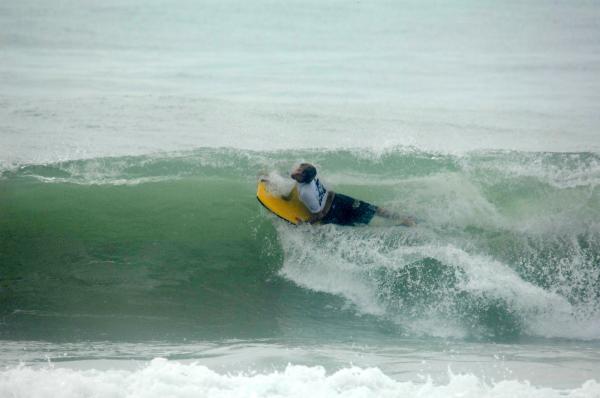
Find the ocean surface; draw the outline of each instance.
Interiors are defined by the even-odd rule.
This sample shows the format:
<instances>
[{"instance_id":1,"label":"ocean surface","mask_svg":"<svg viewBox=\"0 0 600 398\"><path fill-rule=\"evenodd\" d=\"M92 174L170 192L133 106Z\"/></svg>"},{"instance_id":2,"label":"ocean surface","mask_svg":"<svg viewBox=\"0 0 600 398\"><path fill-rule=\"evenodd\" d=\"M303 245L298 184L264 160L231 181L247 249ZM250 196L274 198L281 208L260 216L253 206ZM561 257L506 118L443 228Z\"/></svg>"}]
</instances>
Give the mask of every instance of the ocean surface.
<instances>
[{"instance_id":1,"label":"ocean surface","mask_svg":"<svg viewBox=\"0 0 600 398\"><path fill-rule=\"evenodd\" d=\"M600 3L593 1L286 1L23 0L0 3L0 397L600 397ZM416 218L419 224L411 229L382 222L368 227L290 226L269 213L255 200L256 179L266 175L284 191L292 186L288 171L304 160L315 164L326 187Z\"/></svg>"}]
</instances>

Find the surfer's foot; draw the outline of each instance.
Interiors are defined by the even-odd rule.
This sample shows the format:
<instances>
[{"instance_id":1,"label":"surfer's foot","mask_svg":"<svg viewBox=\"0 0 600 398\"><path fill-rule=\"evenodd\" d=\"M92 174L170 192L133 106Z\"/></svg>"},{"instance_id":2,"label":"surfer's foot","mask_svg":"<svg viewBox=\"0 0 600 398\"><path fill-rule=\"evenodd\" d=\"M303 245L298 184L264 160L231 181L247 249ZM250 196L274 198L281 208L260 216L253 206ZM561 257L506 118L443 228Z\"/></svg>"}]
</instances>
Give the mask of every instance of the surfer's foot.
<instances>
[{"instance_id":1,"label":"surfer's foot","mask_svg":"<svg viewBox=\"0 0 600 398\"><path fill-rule=\"evenodd\" d=\"M408 227L412 227L416 225L414 218L410 217L406 217L401 220L400 225Z\"/></svg>"}]
</instances>

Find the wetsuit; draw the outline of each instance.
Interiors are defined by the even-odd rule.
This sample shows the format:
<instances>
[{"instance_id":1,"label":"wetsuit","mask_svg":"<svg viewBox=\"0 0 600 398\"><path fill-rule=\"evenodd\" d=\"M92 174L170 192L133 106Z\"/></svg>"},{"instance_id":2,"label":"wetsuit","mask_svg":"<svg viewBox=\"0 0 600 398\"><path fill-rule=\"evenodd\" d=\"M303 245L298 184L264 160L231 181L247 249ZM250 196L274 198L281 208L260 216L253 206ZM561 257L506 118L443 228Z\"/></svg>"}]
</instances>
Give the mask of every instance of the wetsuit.
<instances>
[{"instance_id":1,"label":"wetsuit","mask_svg":"<svg viewBox=\"0 0 600 398\"><path fill-rule=\"evenodd\" d=\"M336 193L328 213L319 221L323 224L353 225L358 224L368 224L377 212L377 206L353 198L342 194ZM327 191L318 178L314 178L310 183L298 183L298 190L300 199L312 213L318 213L324 209L327 197Z\"/></svg>"}]
</instances>

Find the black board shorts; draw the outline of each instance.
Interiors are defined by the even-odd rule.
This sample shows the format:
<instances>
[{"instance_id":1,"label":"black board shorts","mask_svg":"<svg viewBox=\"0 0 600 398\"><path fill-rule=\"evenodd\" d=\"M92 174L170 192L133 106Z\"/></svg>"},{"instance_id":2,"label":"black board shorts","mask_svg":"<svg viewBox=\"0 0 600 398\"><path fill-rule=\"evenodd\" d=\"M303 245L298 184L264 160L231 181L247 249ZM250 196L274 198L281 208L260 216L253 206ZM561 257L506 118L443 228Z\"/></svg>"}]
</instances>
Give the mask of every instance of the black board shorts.
<instances>
[{"instance_id":1,"label":"black board shorts","mask_svg":"<svg viewBox=\"0 0 600 398\"><path fill-rule=\"evenodd\" d=\"M322 224L334 224L350 226L357 224L368 224L374 216L377 210L377 206L353 198L345 195L336 193L330 208L326 215L321 221Z\"/></svg>"}]
</instances>

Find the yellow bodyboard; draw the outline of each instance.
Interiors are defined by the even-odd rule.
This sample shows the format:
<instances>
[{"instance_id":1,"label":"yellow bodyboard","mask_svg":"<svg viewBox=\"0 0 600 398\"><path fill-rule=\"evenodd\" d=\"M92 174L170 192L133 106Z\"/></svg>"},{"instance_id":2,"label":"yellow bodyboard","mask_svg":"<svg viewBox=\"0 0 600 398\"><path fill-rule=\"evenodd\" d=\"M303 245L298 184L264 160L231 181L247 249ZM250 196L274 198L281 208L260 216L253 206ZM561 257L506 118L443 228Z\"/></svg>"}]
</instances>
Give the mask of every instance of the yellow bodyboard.
<instances>
[{"instance_id":1,"label":"yellow bodyboard","mask_svg":"<svg viewBox=\"0 0 600 398\"><path fill-rule=\"evenodd\" d=\"M297 218L303 221L307 221L310 215L309 211L299 199L296 187L292 189L290 200L284 200L280 195L269 192L267 184L264 180L258 182L257 193L257 198L262 205L269 210L281 218L293 224L298 224Z\"/></svg>"}]
</instances>

